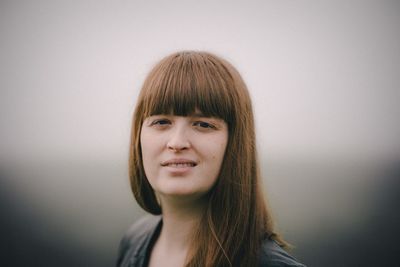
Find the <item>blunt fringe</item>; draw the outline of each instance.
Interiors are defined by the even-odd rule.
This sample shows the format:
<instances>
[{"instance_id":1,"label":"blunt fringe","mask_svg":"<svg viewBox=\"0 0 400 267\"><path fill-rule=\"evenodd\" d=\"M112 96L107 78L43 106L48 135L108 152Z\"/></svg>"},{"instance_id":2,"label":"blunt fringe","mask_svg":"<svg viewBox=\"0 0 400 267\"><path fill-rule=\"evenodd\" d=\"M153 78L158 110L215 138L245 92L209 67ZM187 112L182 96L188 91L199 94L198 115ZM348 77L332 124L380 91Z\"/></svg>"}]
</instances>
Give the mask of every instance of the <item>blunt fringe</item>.
<instances>
[{"instance_id":1,"label":"blunt fringe","mask_svg":"<svg viewBox=\"0 0 400 267\"><path fill-rule=\"evenodd\" d=\"M153 67L144 82L134 113L132 125L129 166L131 188L138 203L144 210L156 215L163 213L144 171L141 154L140 133L144 119L149 116L159 114L172 114L182 116L190 115L198 111L205 115L223 119L228 124L228 143L218 179L209 193L207 208L197 230L194 234L186 267L256 266L262 240L266 238L274 238L281 246L286 247L285 241L274 232L272 219L263 194L256 149L254 119L250 97L246 86L237 70L225 60L211 53L195 51L181 51L166 57Z\"/></svg>"}]
</instances>

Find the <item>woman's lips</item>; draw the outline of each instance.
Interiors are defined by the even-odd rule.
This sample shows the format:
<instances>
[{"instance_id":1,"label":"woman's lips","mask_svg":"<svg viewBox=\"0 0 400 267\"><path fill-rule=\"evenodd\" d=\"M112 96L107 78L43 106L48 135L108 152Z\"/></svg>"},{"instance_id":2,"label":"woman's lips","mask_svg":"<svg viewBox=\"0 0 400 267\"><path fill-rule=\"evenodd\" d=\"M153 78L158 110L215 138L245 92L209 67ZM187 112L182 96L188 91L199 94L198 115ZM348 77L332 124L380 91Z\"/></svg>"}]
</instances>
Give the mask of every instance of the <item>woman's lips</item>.
<instances>
[{"instance_id":1,"label":"woman's lips","mask_svg":"<svg viewBox=\"0 0 400 267\"><path fill-rule=\"evenodd\" d=\"M192 163L171 163L163 166L166 166L179 168L188 167L192 167L196 166Z\"/></svg>"},{"instance_id":2,"label":"woman's lips","mask_svg":"<svg viewBox=\"0 0 400 267\"><path fill-rule=\"evenodd\" d=\"M162 167L166 167L166 171L167 169L171 174L176 175L182 175L187 173L193 169L197 164L197 162L192 160L186 159L172 159L162 162L161 165Z\"/></svg>"},{"instance_id":3,"label":"woman's lips","mask_svg":"<svg viewBox=\"0 0 400 267\"><path fill-rule=\"evenodd\" d=\"M171 159L166 161L165 161L161 163L161 166L175 167L177 168L190 167L194 167L198 164L195 161L187 159Z\"/></svg>"}]
</instances>

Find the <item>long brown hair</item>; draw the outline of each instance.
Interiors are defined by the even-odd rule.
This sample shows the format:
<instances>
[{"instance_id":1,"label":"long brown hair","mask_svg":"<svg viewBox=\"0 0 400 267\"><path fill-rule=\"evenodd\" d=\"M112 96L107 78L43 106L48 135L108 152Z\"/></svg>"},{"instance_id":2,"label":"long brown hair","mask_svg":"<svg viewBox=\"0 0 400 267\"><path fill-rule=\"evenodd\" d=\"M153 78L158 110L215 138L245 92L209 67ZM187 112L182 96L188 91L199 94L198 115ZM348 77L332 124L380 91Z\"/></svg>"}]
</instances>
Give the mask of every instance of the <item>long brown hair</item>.
<instances>
[{"instance_id":1,"label":"long brown hair","mask_svg":"<svg viewBox=\"0 0 400 267\"><path fill-rule=\"evenodd\" d=\"M184 51L172 54L161 60L151 71L144 82L134 113L131 137L129 171L132 190L137 201L142 208L153 214L161 214L162 211L154 192L146 178L142 162L140 139L141 126L146 117L157 114L172 114L182 116L193 114L197 109L207 116L222 118L228 125L229 136L225 154L218 179L208 195L208 206L197 229L193 234L193 240L188 261L186 266L204 266L208 267L221 266L257 266L257 261L262 241L266 238L272 238L284 246L285 242L274 233L271 215L267 208L263 194L256 149L254 119L250 97L246 86L237 70L225 60L208 52Z\"/></svg>"}]
</instances>

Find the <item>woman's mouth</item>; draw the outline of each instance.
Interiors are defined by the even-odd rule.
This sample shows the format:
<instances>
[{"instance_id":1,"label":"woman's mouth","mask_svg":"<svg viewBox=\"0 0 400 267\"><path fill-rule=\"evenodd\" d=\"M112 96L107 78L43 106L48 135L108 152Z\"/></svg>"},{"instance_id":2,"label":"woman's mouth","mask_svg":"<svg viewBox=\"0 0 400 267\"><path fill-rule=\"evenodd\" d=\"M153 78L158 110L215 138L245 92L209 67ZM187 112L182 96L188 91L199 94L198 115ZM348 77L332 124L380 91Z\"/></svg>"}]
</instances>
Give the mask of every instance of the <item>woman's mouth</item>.
<instances>
[{"instance_id":1,"label":"woman's mouth","mask_svg":"<svg viewBox=\"0 0 400 267\"><path fill-rule=\"evenodd\" d=\"M197 167L197 162L193 160L185 159L171 159L161 163L161 166L166 168L166 169L171 175L176 176L180 176L185 175L191 172L196 165Z\"/></svg>"},{"instance_id":2,"label":"woman's mouth","mask_svg":"<svg viewBox=\"0 0 400 267\"><path fill-rule=\"evenodd\" d=\"M178 168L190 167L194 167L197 165L196 161L191 160L187 159L172 159L165 161L161 163L161 166L175 167Z\"/></svg>"},{"instance_id":3,"label":"woman's mouth","mask_svg":"<svg viewBox=\"0 0 400 267\"><path fill-rule=\"evenodd\" d=\"M162 166L166 166L180 168L189 167L193 167L196 165L193 163L170 163Z\"/></svg>"}]
</instances>

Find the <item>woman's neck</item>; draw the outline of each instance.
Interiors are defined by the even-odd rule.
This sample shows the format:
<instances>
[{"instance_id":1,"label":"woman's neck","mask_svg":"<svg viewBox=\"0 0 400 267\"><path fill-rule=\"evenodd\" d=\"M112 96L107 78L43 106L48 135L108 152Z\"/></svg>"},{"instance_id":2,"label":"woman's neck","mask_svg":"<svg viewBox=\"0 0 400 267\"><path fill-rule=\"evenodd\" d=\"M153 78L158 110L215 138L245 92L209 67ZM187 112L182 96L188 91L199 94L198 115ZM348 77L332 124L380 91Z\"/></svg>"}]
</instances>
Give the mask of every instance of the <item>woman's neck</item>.
<instances>
[{"instance_id":1,"label":"woman's neck","mask_svg":"<svg viewBox=\"0 0 400 267\"><path fill-rule=\"evenodd\" d=\"M187 251L194 232L203 215L205 208L205 202L200 200L192 201L185 201L167 198L161 198L163 219L163 223L159 239L160 244L165 244L170 249L184 249Z\"/></svg>"},{"instance_id":2,"label":"woman's neck","mask_svg":"<svg viewBox=\"0 0 400 267\"><path fill-rule=\"evenodd\" d=\"M163 217L162 227L159 236L156 241L152 250L149 263L149 267L168 266L174 267L183 266L190 256L189 251L190 246L193 235L203 215L205 208L205 202L197 200L193 201L164 197L160 197Z\"/></svg>"}]
</instances>

